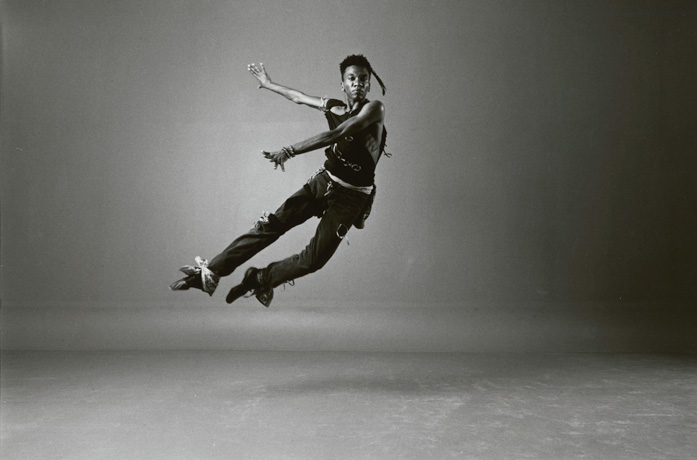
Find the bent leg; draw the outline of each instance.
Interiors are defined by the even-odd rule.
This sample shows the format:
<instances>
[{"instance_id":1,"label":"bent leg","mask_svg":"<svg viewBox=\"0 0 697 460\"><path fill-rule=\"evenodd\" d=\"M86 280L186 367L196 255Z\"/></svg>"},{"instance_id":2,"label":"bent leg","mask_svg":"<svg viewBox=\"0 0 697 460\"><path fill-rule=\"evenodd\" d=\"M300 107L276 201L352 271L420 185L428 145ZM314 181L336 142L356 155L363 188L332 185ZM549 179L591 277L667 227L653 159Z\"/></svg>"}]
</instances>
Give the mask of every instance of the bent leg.
<instances>
[{"instance_id":1,"label":"bent leg","mask_svg":"<svg viewBox=\"0 0 697 460\"><path fill-rule=\"evenodd\" d=\"M362 210L368 196L362 193L343 189L332 192L328 200L328 207L321 219L314 236L306 248L301 252L285 259L271 264L264 271L270 287L276 287L288 281L296 279L316 271L323 267L333 255L344 237Z\"/></svg>"}]
</instances>

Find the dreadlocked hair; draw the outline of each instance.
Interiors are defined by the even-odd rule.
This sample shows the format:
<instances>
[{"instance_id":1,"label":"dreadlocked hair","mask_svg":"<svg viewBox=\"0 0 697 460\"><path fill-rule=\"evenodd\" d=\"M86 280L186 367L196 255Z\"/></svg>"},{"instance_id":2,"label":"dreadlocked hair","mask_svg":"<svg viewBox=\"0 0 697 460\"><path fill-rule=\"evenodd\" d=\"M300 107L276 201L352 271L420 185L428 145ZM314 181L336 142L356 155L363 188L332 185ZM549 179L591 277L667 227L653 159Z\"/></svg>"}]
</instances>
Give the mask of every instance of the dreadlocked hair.
<instances>
[{"instance_id":1,"label":"dreadlocked hair","mask_svg":"<svg viewBox=\"0 0 697 460\"><path fill-rule=\"evenodd\" d=\"M383 82L377 74L376 74L368 60L361 54L348 55L341 63L340 66L340 73L343 80L345 70L350 66L359 66L364 67L368 70L370 74L374 75L380 86L382 90L382 94L385 95L386 88Z\"/></svg>"}]
</instances>

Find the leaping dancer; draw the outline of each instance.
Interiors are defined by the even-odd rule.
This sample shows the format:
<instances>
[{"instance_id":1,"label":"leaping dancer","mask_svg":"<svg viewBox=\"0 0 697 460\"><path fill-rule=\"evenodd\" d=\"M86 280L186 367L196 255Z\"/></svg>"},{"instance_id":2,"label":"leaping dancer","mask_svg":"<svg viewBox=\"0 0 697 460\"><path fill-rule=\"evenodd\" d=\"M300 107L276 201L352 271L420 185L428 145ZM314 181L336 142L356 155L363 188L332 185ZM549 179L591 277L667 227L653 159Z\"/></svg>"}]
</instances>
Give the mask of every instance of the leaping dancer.
<instances>
[{"instance_id":1,"label":"leaping dancer","mask_svg":"<svg viewBox=\"0 0 697 460\"><path fill-rule=\"evenodd\" d=\"M197 266L184 266L180 270L188 275L169 286L173 290L200 289L210 295L214 293L221 277L228 276L238 267L289 230L315 216L320 218L315 235L304 250L283 260L271 263L265 268L248 267L241 283L230 290L226 298L227 304L250 292L266 307L270 305L275 287L319 270L328 262L351 227L362 228L370 212L375 194L374 178L376 166L385 149L386 131L384 127L385 109L383 102L366 99L371 87L371 76L376 77L384 96L385 86L364 55L350 55L340 63L341 85L346 101L311 96L285 86L272 82L263 65L250 64L247 69L258 81L259 88L268 89L296 103L306 105L324 112L329 125L329 130L276 151L262 151L263 156L283 171L288 160L296 156L325 147L326 162L302 188L285 201L275 213L264 215L251 230L236 239L223 251L209 262L196 256Z\"/></svg>"}]
</instances>

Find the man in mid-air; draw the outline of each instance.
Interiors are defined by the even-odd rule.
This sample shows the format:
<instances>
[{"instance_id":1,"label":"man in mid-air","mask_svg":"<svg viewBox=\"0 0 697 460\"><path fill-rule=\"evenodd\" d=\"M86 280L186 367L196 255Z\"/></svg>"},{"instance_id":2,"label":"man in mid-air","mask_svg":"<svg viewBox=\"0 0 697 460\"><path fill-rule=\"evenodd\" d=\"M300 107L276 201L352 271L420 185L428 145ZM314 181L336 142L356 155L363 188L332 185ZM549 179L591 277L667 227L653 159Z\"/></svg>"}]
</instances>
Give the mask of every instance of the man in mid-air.
<instances>
[{"instance_id":1,"label":"man in mid-air","mask_svg":"<svg viewBox=\"0 0 697 460\"><path fill-rule=\"evenodd\" d=\"M367 96L371 88L371 76L375 76L384 93L386 87L363 55L350 55L340 63L341 85L345 101L311 96L271 81L263 65L250 64L247 69L258 81L259 87L273 91L296 103L324 111L330 130L275 151L262 151L263 156L283 171L288 160L296 156L325 147L326 162L301 189L286 200L275 213L264 215L250 231L237 238L223 251L209 262L196 256L197 266L184 266L180 270L188 275L169 286L173 290L186 290L197 287L212 296L221 277L228 276L238 267L289 230L315 216L321 218L315 234L304 251L262 268L248 267L241 283L231 289L226 298L229 304L249 292L268 308L272 300L274 288L316 271L323 267L332 256L351 227L362 228L370 211L375 194L375 168L385 149L386 133L384 126L385 108L383 102L367 100Z\"/></svg>"}]
</instances>

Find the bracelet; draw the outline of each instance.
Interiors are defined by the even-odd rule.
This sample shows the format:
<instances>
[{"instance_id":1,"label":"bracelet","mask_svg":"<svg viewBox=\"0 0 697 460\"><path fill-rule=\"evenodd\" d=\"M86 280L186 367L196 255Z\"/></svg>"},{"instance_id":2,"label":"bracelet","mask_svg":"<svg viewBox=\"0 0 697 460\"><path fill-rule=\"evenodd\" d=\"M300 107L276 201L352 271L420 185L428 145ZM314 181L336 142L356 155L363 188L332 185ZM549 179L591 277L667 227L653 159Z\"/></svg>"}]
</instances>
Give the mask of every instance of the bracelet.
<instances>
[{"instance_id":1,"label":"bracelet","mask_svg":"<svg viewBox=\"0 0 697 460\"><path fill-rule=\"evenodd\" d=\"M285 154L290 158L292 158L296 156L296 154L295 150L292 146L286 147L282 147L281 150Z\"/></svg>"}]
</instances>

